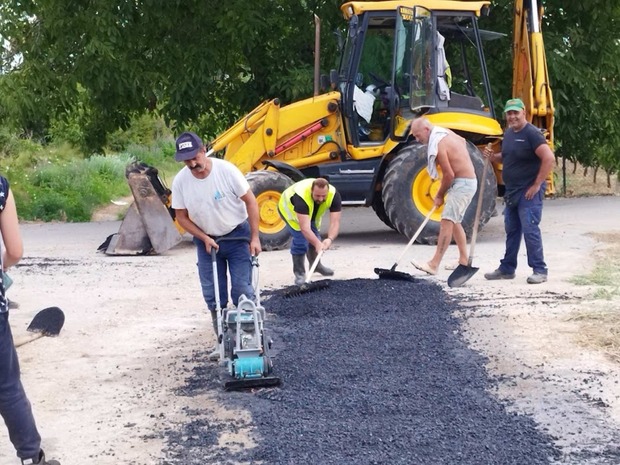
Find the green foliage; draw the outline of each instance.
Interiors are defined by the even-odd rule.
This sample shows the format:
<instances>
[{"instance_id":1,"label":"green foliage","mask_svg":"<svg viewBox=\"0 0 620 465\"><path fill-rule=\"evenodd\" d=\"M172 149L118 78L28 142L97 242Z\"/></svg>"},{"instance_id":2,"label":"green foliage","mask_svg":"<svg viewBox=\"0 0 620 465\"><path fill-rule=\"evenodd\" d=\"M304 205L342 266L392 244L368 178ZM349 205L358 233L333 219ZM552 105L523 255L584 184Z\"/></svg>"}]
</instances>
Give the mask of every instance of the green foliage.
<instances>
[{"instance_id":1,"label":"green foliage","mask_svg":"<svg viewBox=\"0 0 620 465\"><path fill-rule=\"evenodd\" d=\"M344 27L338 0L320 0L296 2L288 0L227 1L226 8L214 0L116 2L110 0L71 2L71 14L66 13L66 1L50 0L45 2L0 0L0 34L4 39L0 56L0 123L27 138L42 142L64 140L88 153L102 153L105 147L121 152L133 143L142 143L146 128L122 132L139 124L140 115L157 114L177 132L190 127L209 140L261 102L277 96L285 104L312 94L314 53L314 13L321 18L321 67L325 73L336 63L336 41L333 31ZM620 159L616 147L620 146L620 47L616 33L620 14L620 3L609 0L588 0L568 4L562 0L540 0L545 9L542 27L556 110L557 154L589 166L600 166L610 173L619 171ZM501 118L502 104L511 94L513 0L498 0L493 2L489 18L481 18L481 28L507 33L507 37L486 43L486 55L496 112Z\"/></svg>"},{"instance_id":2,"label":"green foliage","mask_svg":"<svg viewBox=\"0 0 620 465\"><path fill-rule=\"evenodd\" d=\"M49 221L89 221L95 208L109 203L113 199L131 195L125 176L125 168L131 161L139 160L157 168L163 181L167 182L179 170L179 164L174 161L174 140L168 136L146 145L131 144L123 153L106 155L94 155L86 159L68 143L43 146L31 140L5 136L0 138L3 142L0 151L0 174L8 178L15 197L19 216L22 220Z\"/></svg>"},{"instance_id":3,"label":"green foliage","mask_svg":"<svg viewBox=\"0 0 620 465\"><path fill-rule=\"evenodd\" d=\"M124 175L125 167L130 161L128 157L114 157L94 156L87 160L75 160L65 165L47 165L38 167L31 175L30 182L16 193L16 199L23 201L18 203L18 210L20 217L30 219L48 221L54 220L89 221L93 210L99 205L107 203L112 198L129 195L129 191Z\"/></svg>"},{"instance_id":4,"label":"green foliage","mask_svg":"<svg viewBox=\"0 0 620 465\"><path fill-rule=\"evenodd\" d=\"M125 150L131 145L138 145L147 146L166 137L172 141L173 137L171 131L167 128L163 119L154 117L150 114L144 114L132 119L130 127L125 130L118 130L112 133L108 138L107 149L113 152L120 152Z\"/></svg>"},{"instance_id":5,"label":"green foliage","mask_svg":"<svg viewBox=\"0 0 620 465\"><path fill-rule=\"evenodd\" d=\"M314 31L313 14L326 15L323 35L327 49L334 51L330 20L339 17L339 1L291 2L287 0L259 0L249 5L243 0L229 0L224 8L213 0L189 0L183 3L148 0L140 2L87 1L71 4L71 14L67 14L65 2L58 0L43 2L13 2L3 0L0 5L3 17L1 35L10 40L12 50L4 52L2 69L11 69L11 57L19 53L24 61L19 66L0 78L0 95L11 95L11 101L6 105L13 120L41 140L51 131L56 138L65 128L72 144L80 137L88 151L101 152L110 133L129 127L132 115L155 111L180 129L200 123L202 133L211 138L264 99L283 96L283 103L311 93ZM78 121L82 135L73 130L72 123ZM215 116L208 119L201 118L207 113ZM326 62L334 62L332 52Z\"/></svg>"}]
</instances>

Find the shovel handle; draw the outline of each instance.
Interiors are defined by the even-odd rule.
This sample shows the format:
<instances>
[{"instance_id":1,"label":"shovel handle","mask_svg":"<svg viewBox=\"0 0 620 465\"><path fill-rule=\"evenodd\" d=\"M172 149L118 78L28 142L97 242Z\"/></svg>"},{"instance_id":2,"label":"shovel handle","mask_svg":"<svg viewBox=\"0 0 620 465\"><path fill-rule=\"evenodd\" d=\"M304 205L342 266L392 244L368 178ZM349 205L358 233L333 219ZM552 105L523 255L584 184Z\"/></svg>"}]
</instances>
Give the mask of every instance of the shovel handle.
<instances>
[{"instance_id":1,"label":"shovel handle","mask_svg":"<svg viewBox=\"0 0 620 465\"><path fill-rule=\"evenodd\" d=\"M17 348L27 344L36 340L44 336L45 334L41 332L37 332L23 338L15 342L14 346Z\"/></svg>"},{"instance_id":2,"label":"shovel handle","mask_svg":"<svg viewBox=\"0 0 620 465\"><path fill-rule=\"evenodd\" d=\"M468 266L472 265L479 224L481 213L486 180L486 176L488 169L489 164L489 160L486 156L485 158L479 192L472 234L471 241L469 257L468 262ZM489 147L492 144L488 144Z\"/></svg>"},{"instance_id":3,"label":"shovel handle","mask_svg":"<svg viewBox=\"0 0 620 465\"><path fill-rule=\"evenodd\" d=\"M429 211L424 220L412 237L407 245L393 266L391 270L393 272L400 262L409 248L413 244L420 234L430 219L436 208L435 204L430 211Z\"/></svg>"},{"instance_id":4,"label":"shovel handle","mask_svg":"<svg viewBox=\"0 0 620 465\"><path fill-rule=\"evenodd\" d=\"M316 269L321 258L325 250L321 250L317 255L317 256L311 266L306 276L306 280L305 281L306 283L310 282L310 279L312 275Z\"/></svg>"}]
</instances>

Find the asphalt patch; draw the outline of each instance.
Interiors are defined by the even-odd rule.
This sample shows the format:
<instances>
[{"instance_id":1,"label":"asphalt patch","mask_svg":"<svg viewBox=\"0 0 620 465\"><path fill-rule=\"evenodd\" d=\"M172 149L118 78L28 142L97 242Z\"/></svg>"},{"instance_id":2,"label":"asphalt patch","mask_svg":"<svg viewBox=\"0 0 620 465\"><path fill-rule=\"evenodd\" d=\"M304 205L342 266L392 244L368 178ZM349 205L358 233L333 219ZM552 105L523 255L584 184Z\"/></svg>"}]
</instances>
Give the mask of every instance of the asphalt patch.
<instances>
[{"instance_id":1,"label":"asphalt patch","mask_svg":"<svg viewBox=\"0 0 620 465\"><path fill-rule=\"evenodd\" d=\"M328 288L290 298L279 290L263 298L263 304L269 313L268 326L274 342L274 371L282 380L282 387L242 392L224 392L225 369L208 362L201 362L189 375L179 395L214 392L222 407L250 411L255 448L243 450L216 441L216 434L249 426L243 421L208 421L190 416L186 424L165 434L169 445L163 464L234 464L238 463L343 465L378 464L428 465L455 464L550 464L560 456L550 437L540 432L531 418L511 412L489 393L496 385L484 369L485 359L466 345L461 337L458 320L452 315L458 304L437 285L427 281L413 283L404 281L355 279L346 281L333 280Z\"/></svg>"}]
</instances>

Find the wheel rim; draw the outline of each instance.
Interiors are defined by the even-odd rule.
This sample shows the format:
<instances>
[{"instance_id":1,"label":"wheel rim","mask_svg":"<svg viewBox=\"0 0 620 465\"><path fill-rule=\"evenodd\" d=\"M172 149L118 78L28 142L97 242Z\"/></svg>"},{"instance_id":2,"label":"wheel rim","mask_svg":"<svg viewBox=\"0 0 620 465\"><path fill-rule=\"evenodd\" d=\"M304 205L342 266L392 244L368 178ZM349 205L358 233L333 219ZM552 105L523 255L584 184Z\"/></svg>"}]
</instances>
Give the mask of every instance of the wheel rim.
<instances>
[{"instance_id":1,"label":"wheel rim","mask_svg":"<svg viewBox=\"0 0 620 465\"><path fill-rule=\"evenodd\" d=\"M278 203L282 194L274 190L261 192L257 197L257 201L259 208L259 228L262 233L272 234L281 231L285 226L285 224L278 212Z\"/></svg>"},{"instance_id":2,"label":"wheel rim","mask_svg":"<svg viewBox=\"0 0 620 465\"><path fill-rule=\"evenodd\" d=\"M441 171L439 167L437 169L440 177L434 181L429 175L427 171L425 170L420 171L416 176L412 185L412 190L411 194L413 203L420 212L426 216L434 206L434 199L438 191L441 184ZM431 220L440 222L443 205L431 215Z\"/></svg>"}]
</instances>

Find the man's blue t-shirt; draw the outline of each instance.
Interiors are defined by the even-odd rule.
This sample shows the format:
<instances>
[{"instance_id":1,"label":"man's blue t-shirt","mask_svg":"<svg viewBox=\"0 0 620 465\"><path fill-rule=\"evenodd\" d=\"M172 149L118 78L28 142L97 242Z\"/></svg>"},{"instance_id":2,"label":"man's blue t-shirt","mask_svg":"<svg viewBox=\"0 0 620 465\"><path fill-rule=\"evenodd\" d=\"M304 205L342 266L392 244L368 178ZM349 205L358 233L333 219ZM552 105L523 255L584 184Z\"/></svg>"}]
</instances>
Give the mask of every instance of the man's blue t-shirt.
<instances>
[{"instance_id":1,"label":"man's blue t-shirt","mask_svg":"<svg viewBox=\"0 0 620 465\"><path fill-rule=\"evenodd\" d=\"M540 158L535 154L535 150L542 144L546 143L546 139L540 130L528 122L524 128L517 132L510 129L506 130L502 143L502 156L503 170L502 175L507 191L512 191L525 189L532 185L538 174L540 168L541 162Z\"/></svg>"}]
</instances>

